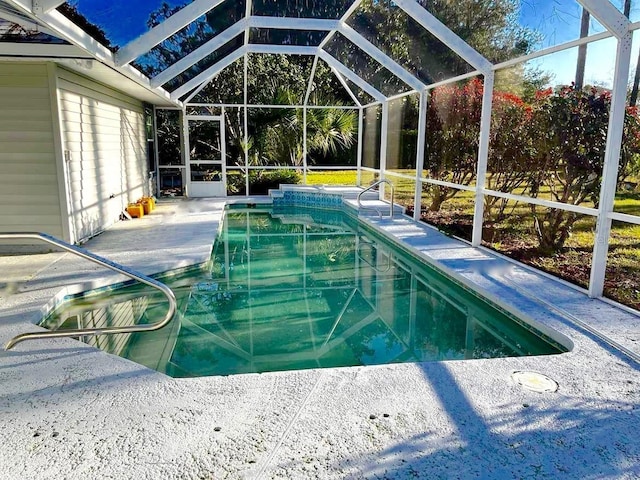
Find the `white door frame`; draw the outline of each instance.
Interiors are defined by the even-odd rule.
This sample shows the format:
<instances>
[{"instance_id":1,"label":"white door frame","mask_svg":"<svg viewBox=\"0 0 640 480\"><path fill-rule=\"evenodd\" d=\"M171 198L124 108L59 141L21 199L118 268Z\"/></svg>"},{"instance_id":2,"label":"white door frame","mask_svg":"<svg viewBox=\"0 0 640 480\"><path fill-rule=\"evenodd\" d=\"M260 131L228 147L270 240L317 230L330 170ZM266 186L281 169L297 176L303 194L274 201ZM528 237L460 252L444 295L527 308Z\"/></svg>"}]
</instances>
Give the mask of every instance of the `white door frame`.
<instances>
[{"instance_id":1,"label":"white door frame","mask_svg":"<svg viewBox=\"0 0 640 480\"><path fill-rule=\"evenodd\" d=\"M186 181L185 189L187 197L225 197L227 192L226 169L226 145L224 116L204 115L183 115L184 140L186 148L185 161L186 159ZM189 121L207 121L218 122L220 130L220 159L216 160L191 158ZM191 164L198 164L219 165L221 168L221 177L220 181L193 181L191 174Z\"/></svg>"}]
</instances>

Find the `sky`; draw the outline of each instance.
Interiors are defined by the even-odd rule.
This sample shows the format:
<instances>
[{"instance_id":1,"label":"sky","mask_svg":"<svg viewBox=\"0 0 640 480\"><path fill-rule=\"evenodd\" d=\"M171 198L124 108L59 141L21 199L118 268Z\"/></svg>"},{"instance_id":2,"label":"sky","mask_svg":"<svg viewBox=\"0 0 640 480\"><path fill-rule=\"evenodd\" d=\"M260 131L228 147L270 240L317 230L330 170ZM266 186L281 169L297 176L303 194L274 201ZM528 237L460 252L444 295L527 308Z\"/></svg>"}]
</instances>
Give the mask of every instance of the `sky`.
<instances>
[{"instance_id":1,"label":"sky","mask_svg":"<svg viewBox=\"0 0 640 480\"><path fill-rule=\"evenodd\" d=\"M83 14L88 20L97 25L102 27L113 44L122 46L141 35L148 30L146 23L151 13L162 4L162 0L69 0L69 3L76 6L79 12ZM186 2L179 0L163 0L171 6L179 5Z\"/></svg>"},{"instance_id":2,"label":"sky","mask_svg":"<svg viewBox=\"0 0 640 480\"><path fill-rule=\"evenodd\" d=\"M519 21L521 25L536 30L543 35L542 48L550 47L580 38L580 27L582 8L576 0L522 0ZM587 52L587 60L585 68L585 84L594 84L605 87L611 88L615 63L616 43L612 38L589 45ZM575 78L578 49L573 48L528 62L527 66L551 73L552 77L551 85L570 84ZM604 27L591 16L589 34L591 35L605 31Z\"/></svg>"},{"instance_id":3,"label":"sky","mask_svg":"<svg viewBox=\"0 0 640 480\"><path fill-rule=\"evenodd\" d=\"M150 13L161 4L161 0L70 0L91 22L101 25L114 44L121 46L136 38L147 30L146 23ZM576 0L520 0L519 25L539 31L543 38L539 48L546 48L579 38L581 13L582 9ZM591 44L588 49L585 76L585 83L595 84L606 87L611 87L615 58L615 40L609 39ZM568 84L574 79L577 55L577 47L533 61L528 62L527 66L551 72L553 77L553 84ZM631 14L631 21L640 20L640 0L633 0L639 4L633 7ZM590 34L602 32L604 29L593 17L590 26ZM632 67L635 67L639 42L634 42ZM609 1L621 10L623 0L600 0ZM171 6L181 4L185 0L166 0Z\"/></svg>"}]
</instances>

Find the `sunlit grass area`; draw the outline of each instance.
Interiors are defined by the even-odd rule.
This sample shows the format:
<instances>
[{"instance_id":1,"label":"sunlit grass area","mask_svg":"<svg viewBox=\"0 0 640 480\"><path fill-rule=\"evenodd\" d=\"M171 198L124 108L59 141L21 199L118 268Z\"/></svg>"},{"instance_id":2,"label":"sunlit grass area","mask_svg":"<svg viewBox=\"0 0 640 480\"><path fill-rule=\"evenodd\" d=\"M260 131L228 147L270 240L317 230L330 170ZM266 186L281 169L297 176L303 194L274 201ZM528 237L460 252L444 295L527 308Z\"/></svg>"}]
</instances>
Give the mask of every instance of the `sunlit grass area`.
<instances>
[{"instance_id":1,"label":"sunlit grass area","mask_svg":"<svg viewBox=\"0 0 640 480\"><path fill-rule=\"evenodd\" d=\"M355 170L329 170L327 171L312 171L307 173L307 179L306 183L309 185L356 185L357 174Z\"/></svg>"}]
</instances>

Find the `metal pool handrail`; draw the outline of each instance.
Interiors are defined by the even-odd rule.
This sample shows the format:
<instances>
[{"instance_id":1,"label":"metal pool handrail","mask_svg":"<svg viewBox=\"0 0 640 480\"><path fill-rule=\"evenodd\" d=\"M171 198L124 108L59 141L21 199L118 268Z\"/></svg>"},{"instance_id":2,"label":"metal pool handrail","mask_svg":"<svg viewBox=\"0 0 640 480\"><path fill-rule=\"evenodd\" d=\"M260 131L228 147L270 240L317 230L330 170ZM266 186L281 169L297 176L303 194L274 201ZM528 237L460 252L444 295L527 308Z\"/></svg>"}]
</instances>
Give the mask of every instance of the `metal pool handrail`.
<instances>
[{"instance_id":1,"label":"metal pool handrail","mask_svg":"<svg viewBox=\"0 0 640 480\"><path fill-rule=\"evenodd\" d=\"M364 193L383 183L385 183L389 185L391 189L390 217L393 217L394 213L394 187L393 183L386 179L382 179L370 185L359 193L357 199L357 204L359 208L371 208L375 210L379 213L380 217L382 217L382 212L376 208L372 207L365 207L361 202L361 198Z\"/></svg>"},{"instance_id":2,"label":"metal pool handrail","mask_svg":"<svg viewBox=\"0 0 640 480\"><path fill-rule=\"evenodd\" d=\"M9 350L17 344L25 340L41 339L45 338L70 337L89 335L133 333L158 330L167 325L173 318L176 312L177 306L176 298L172 290L164 284L152 278L87 251L83 249L67 243L52 236L42 233L0 233L0 239L31 239L40 240L60 248L80 257L119 273L161 291L169 301L169 308L163 320L150 324L99 328L75 329L61 331L29 332L18 335L9 340L5 346L5 350Z\"/></svg>"}]
</instances>

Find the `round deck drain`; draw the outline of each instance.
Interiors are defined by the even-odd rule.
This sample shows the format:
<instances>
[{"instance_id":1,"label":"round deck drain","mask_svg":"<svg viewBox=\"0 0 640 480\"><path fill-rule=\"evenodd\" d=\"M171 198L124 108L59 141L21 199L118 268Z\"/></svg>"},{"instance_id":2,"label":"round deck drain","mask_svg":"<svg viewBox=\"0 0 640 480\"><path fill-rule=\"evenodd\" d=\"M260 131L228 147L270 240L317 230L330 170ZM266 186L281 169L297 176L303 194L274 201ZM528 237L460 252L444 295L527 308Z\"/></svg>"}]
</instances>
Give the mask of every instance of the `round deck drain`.
<instances>
[{"instance_id":1,"label":"round deck drain","mask_svg":"<svg viewBox=\"0 0 640 480\"><path fill-rule=\"evenodd\" d=\"M545 375L536 372L520 371L515 371L511 376L515 382L524 388L529 390L542 393L549 392L555 392L558 388L558 383Z\"/></svg>"}]
</instances>

